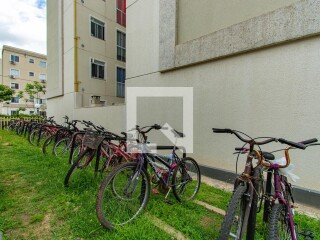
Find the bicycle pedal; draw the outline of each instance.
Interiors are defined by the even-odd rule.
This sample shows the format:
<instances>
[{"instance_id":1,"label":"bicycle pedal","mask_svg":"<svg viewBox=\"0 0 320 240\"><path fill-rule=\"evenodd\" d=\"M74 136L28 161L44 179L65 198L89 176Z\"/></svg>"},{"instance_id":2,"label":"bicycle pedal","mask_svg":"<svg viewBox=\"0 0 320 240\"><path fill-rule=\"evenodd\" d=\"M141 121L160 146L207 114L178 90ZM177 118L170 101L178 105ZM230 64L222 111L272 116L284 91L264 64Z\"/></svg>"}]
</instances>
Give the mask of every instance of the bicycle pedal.
<instances>
[{"instance_id":1,"label":"bicycle pedal","mask_svg":"<svg viewBox=\"0 0 320 240\"><path fill-rule=\"evenodd\" d=\"M314 239L314 233L312 231L308 230L303 230L305 231L298 232L300 233L298 234L303 236L305 240L310 240Z\"/></svg>"},{"instance_id":2,"label":"bicycle pedal","mask_svg":"<svg viewBox=\"0 0 320 240\"><path fill-rule=\"evenodd\" d=\"M167 199L164 199L164 202L170 205L173 205L174 204L171 200Z\"/></svg>"}]
</instances>

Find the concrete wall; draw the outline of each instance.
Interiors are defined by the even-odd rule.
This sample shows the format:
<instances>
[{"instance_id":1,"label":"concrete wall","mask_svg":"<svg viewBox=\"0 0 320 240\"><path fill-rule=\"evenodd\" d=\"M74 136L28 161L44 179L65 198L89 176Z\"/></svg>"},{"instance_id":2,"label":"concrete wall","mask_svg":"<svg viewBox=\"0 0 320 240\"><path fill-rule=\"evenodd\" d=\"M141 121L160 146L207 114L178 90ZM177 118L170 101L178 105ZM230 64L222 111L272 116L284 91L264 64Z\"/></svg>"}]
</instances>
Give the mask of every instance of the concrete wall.
<instances>
[{"instance_id":1,"label":"concrete wall","mask_svg":"<svg viewBox=\"0 0 320 240\"><path fill-rule=\"evenodd\" d=\"M254 17L261 15L291 4L299 0L284 0L280 1L276 0L249 0L245 1L237 0L230 0L226 1L222 0L202 0L198 1L190 0L178 0L178 14L177 12L178 20L178 43L180 44L216 31L247 20ZM198 17L189 17L195 15Z\"/></svg>"},{"instance_id":2,"label":"concrete wall","mask_svg":"<svg viewBox=\"0 0 320 240\"><path fill-rule=\"evenodd\" d=\"M98 107L92 108L74 108L76 99L75 94L71 93L65 95L64 98L54 98L50 100L48 108L48 116L53 116L58 123L62 123L64 121L63 117L66 115L69 116L70 120L74 119L83 120L89 120L98 125L101 125L107 128L116 133L120 133L121 131L125 131L126 127L125 123L126 117L125 119L126 112L125 105L115 106ZM68 102L68 104L64 103Z\"/></svg>"},{"instance_id":3,"label":"concrete wall","mask_svg":"<svg viewBox=\"0 0 320 240\"><path fill-rule=\"evenodd\" d=\"M128 27L127 34L128 50L127 85L133 87L139 86L146 87L193 87L194 95L193 114L194 126L194 151L193 155L201 165L227 170L235 171L235 157L232 153L235 147L241 146L241 142L231 135L219 134L212 134L212 127L236 129L247 133L253 137L264 136L281 137L296 141L319 136L320 128L318 122L320 115L320 106L316 103L319 99L320 86L317 81L320 71L318 64L320 56L320 36L307 37L291 42L231 56L161 73L159 64L160 60L159 1L140 0L132 4L127 10ZM310 189L320 191L320 182L315 180L319 175L320 167L318 163L319 150L315 147L302 151L292 151L292 161L296 167L294 171L301 178L296 185ZM183 129L183 124L176 120L177 116L168 114L168 112L181 112L179 104L171 105L160 100L148 105L140 102L143 123L163 123L167 122L178 129ZM271 150L283 147L279 144L271 144L264 149ZM242 170L244 160L240 160L240 165L238 170ZM154 105L158 110L158 114L149 114L154 112ZM143 52L138 50L143 46ZM153 140L157 141L156 135Z\"/></svg>"}]
</instances>

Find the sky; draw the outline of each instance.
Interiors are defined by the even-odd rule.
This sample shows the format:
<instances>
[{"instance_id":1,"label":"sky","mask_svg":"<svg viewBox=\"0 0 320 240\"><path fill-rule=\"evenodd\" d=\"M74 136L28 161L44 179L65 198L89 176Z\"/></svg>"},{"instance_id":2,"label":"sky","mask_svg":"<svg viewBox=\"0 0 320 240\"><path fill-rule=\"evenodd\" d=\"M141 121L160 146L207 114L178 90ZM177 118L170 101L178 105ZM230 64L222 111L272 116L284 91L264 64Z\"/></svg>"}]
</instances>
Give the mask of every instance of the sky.
<instances>
[{"instance_id":1,"label":"sky","mask_svg":"<svg viewBox=\"0 0 320 240\"><path fill-rule=\"evenodd\" d=\"M7 45L39 53L46 54L46 0L0 0L0 54L2 51L2 46Z\"/></svg>"}]
</instances>

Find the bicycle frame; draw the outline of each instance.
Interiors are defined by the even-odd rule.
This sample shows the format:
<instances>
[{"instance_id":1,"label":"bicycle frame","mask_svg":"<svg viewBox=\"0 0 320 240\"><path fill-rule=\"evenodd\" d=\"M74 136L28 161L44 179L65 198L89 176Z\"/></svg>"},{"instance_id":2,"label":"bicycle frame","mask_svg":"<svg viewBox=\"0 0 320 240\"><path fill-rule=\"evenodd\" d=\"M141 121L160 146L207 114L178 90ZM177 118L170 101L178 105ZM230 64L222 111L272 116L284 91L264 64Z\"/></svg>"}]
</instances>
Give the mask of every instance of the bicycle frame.
<instances>
[{"instance_id":1,"label":"bicycle frame","mask_svg":"<svg viewBox=\"0 0 320 240\"><path fill-rule=\"evenodd\" d=\"M297 234L294 227L293 217L290 204L289 203L285 198L286 190L286 186L290 186L289 185L284 176L280 174L279 169L279 165L277 164L270 164L269 169L273 172L274 184L274 189L275 193L272 197L271 204L271 206L273 206L277 200L282 204L286 206L288 215L289 217L288 222L289 220L290 231L292 240L297 240ZM271 178L267 180L270 182ZM291 194L290 196L286 196L288 197L292 197Z\"/></svg>"}]
</instances>

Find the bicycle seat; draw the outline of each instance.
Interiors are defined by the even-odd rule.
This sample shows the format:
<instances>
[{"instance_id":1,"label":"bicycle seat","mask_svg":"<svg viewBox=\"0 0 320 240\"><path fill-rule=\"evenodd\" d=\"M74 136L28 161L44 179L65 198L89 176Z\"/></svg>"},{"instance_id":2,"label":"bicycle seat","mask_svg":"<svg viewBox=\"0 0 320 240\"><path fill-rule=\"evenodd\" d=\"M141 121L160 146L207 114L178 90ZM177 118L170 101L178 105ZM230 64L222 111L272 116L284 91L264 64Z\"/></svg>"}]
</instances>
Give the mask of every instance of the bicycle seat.
<instances>
[{"instance_id":1,"label":"bicycle seat","mask_svg":"<svg viewBox=\"0 0 320 240\"><path fill-rule=\"evenodd\" d=\"M183 133L178 131L174 129L172 129L172 131L175 137L180 138L181 138L185 137L185 133L184 135Z\"/></svg>"},{"instance_id":2,"label":"bicycle seat","mask_svg":"<svg viewBox=\"0 0 320 240\"><path fill-rule=\"evenodd\" d=\"M264 151L260 152L263 158L269 160L274 160L275 158L275 157L272 153L266 152L262 152Z\"/></svg>"}]
</instances>

